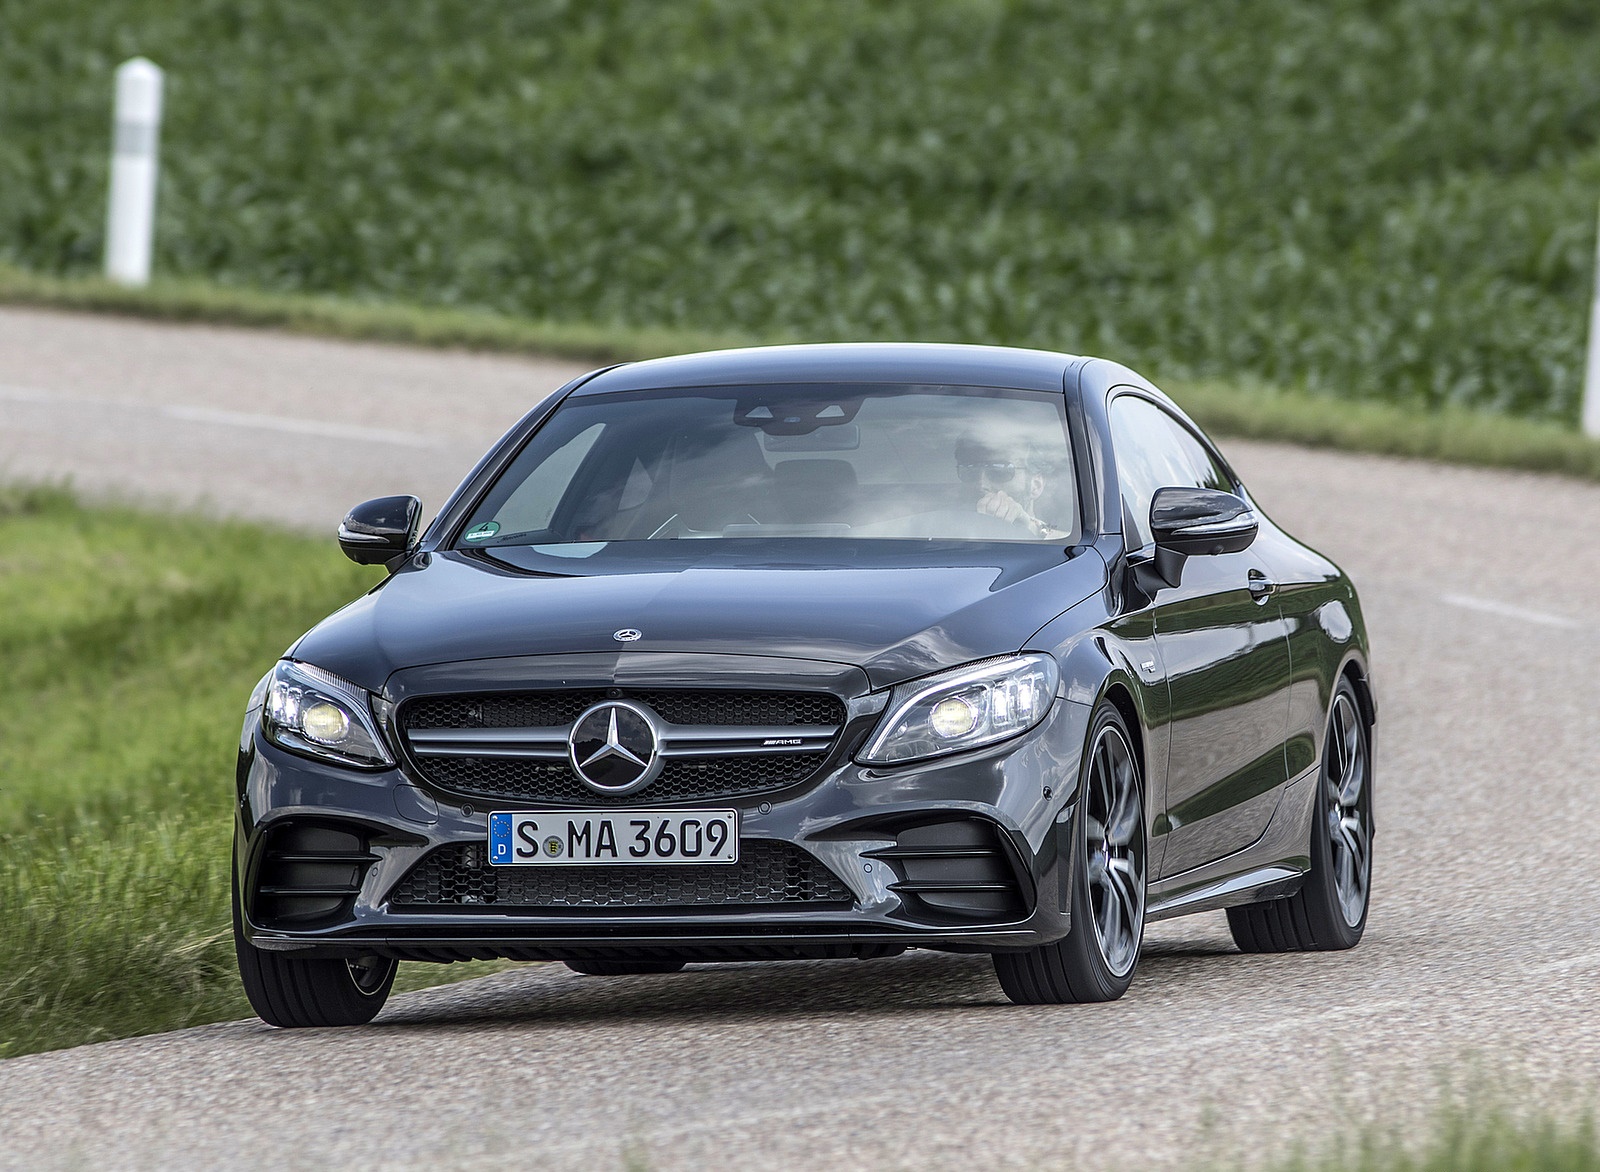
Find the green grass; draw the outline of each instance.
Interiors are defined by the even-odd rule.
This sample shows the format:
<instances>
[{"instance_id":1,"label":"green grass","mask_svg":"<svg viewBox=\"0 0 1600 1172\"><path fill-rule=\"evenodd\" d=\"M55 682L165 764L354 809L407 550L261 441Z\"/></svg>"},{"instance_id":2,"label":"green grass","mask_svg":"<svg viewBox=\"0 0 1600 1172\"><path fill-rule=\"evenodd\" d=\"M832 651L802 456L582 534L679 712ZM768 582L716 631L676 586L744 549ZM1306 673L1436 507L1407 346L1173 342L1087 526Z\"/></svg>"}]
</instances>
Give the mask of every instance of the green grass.
<instances>
[{"instance_id":1,"label":"green grass","mask_svg":"<svg viewBox=\"0 0 1600 1172\"><path fill-rule=\"evenodd\" d=\"M249 1014L234 968L228 906L230 817L238 730L249 689L299 632L370 585L376 575L347 563L332 545L248 525L80 506L59 490L0 490L0 1057ZM405 977L409 988L482 968L418 966Z\"/></svg>"},{"instance_id":2,"label":"green grass","mask_svg":"<svg viewBox=\"0 0 1600 1172\"><path fill-rule=\"evenodd\" d=\"M112 68L139 52L169 69L156 271L225 287L490 311L582 340L590 329L790 338L914 338L1026 344L1118 357L1165 380L1234 379L1417 407L1470 406L1570 424L1576 419L1600 177L1600 8L1588 0L1217 0L931 0L921 3L766 0L440 0L331 7L311 0L0 1L0 261L55 276L95 272L101 256Z\"/></svg>"},{"instance_id":3,"label":"green grass","mask_svg":"<svg viewBox=\"0 0 1600 1172\"><path fill-rule=\"evenodd\" d=\"M1592 1115L1568 1121L1543 1115L1527 1118L1499 1108L1477 1109L1454 1103L1442 1112L1419 1144L1374 1131L1360 1137L1344 1137L1338 1145L1316 1157L1301 1156L1270 1165L1278 1172L1600 1172L1600 1150Z\"/></svg>"}]
</instances>

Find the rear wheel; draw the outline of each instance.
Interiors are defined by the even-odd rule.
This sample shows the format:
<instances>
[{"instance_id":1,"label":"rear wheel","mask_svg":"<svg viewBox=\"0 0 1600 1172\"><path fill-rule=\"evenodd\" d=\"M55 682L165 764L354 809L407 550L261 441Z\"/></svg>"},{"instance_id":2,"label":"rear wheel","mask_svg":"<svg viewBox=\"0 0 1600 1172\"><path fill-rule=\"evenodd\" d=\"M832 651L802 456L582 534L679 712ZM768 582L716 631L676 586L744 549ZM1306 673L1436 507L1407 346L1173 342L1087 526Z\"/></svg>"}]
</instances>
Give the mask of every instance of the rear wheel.
<instances>
[{"instance_id":1,"label":"rear wheel","mask_svg":"<svg viewBox=\"0 0 1600 1172\"><path fill-rule=\"evenodd\" d=\"M1113 1001L1130 986L1141 948L1145 912L1147 847L1141 775L1128 729L1114 706L1103 704L1091 724L1073 840L1078 854L1078 881L1073 886L1070 933L1063 940L1017 953L998 953L992 958L1002 987L1010 1001L1020 1004Z\"/></svg>"},{"instance_id":2,"label":"rear wheel","mask_svg":"<svg viewBox=\"0 0 1600 1172\"><path fill-rule=\"evenodd\" d=\"M677 972L685 968L685 962L680 960L619 959L597 959L569 960L564 962L570 970L584 975L605 976L660 974Z\"/></svg>"},{"instance_id":3,"label":"rear wheel","mask_svg":"<svg viewBox=\"0 0 1600 1172\"><path fill-rule=\"evenodd\" d=\"M1246 953L1339 950L1352 948L1363 936L1369 906L1373 828L1370 732L1349 679L1341 679L1332 701L1316 798L1310 847L1312 868L1300 890L1292 897L1228 909L1229 926L1237 946Z\"/></svg>"},{"instance_id":4,"label":"rear wheel","mask_svg":"<svg viewBox=\"0 0 1600 1172\"><path fill-rule=\"evenodd\" d=\"M252 1008L267 1024L287 1028L361 1025L371 1021L386 1003L398 968L395 960L373 956L344 959L300 959L256 948L244 936L237 870L232 885L233 925L237 960L242 983Z\"/></svg>"}]
</instances>

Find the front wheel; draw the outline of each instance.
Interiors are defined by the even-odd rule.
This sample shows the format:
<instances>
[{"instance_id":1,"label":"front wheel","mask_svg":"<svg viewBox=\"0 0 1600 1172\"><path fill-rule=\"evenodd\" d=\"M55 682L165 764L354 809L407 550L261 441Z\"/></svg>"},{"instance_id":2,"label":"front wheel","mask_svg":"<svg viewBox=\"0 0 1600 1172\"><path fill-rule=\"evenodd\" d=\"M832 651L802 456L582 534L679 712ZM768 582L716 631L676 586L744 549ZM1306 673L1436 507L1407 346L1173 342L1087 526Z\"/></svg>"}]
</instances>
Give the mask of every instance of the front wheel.
<instances>
[{"instance_id":1,"label":"front wheel","mask_svg":"<svg viewBox=\"0 0 1600 1172\"><path fill-rule=\"evenodd\" d=\"M298 1028L359 1025L369 1023L386 1003L396 975L397 960L372 956L349 959L300 959L256 948L244 936L237 869L232 882L233 927L238 967L247 998L258 1016L269 1024L285 1028Z\"/></svg>"},{"instance_id":2,"label":"front wheel","mask_svg":"<svg viewBox=\"0 0 1600 1172\"><path fill-rule=\"evenodd\" d=\"M1119 999L1130 985L1142 945L1146 901L1147 845L1141 774L1129 731L1114 705L1102 704L1091 723L1073 839L1079 868L1071 900L1071 931L1063 940L1017 953L996 953L992 959L1006 997L1018 1004L1038 1004L1100 1002Z\"/></svg>"},{"instance_id":3,"label":"front wheel","mask_svg":"<svg viewBox=\"0 0 1600 1172\"><path fill-rule=\"evenodd\" d=\"M1237 946L1245 953L1341 950L1353 947L1362 938L1367 917L1370 893L1373 822L1370 732L1349 679L1341 679L1332 701L1314 805L1310 848L1312 867L1301 889L1292 897L1227 909L1229 926Z\"/></svg>"}]
</instances>

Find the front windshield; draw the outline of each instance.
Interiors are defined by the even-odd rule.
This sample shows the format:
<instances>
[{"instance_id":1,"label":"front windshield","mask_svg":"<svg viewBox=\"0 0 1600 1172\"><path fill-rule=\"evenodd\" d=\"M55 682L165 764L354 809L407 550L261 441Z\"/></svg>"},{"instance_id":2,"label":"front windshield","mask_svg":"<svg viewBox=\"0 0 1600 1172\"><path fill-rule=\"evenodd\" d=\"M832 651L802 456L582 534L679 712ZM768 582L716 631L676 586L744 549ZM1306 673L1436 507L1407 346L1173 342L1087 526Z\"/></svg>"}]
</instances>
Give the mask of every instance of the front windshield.
<instances>
[{"instance_id":1,"label":"front windshield","mask_svg":"<svg viewBox=\"0 0 1600 1172\"><path fill-rule=\"evenodd\" d=\"M1077 537L1077 504L1062 394L973 387L829 384L699 388L577 396L560 407L498 479L463 528L456 548L719 538L860 538L1071 543Z\"/></svg>"}]
</instances>

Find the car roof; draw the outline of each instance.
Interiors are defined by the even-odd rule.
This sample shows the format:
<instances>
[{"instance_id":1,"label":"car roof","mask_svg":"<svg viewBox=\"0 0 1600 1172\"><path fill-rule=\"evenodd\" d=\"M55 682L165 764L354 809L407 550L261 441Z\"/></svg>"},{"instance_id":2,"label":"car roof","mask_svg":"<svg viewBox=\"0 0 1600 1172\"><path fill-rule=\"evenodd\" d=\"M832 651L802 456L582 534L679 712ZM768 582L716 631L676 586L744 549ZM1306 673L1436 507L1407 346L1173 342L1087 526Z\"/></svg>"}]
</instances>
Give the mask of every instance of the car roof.
<instances>
[{"instance_id":1,"label":"car roof","mask_svg":"<svg viewBox=\"0 0 1600 1172\"><path fill-rule=\"evenodd\" d=\"M920 385L959 385L1061 391L1066 370L1082 358L1049 351L990 346L929 343L831 343L761 347L707 352L630 363L602 371L575 390L574 395L685 387L779 383L900 383Z\"/></svg>"}]
</instances>

